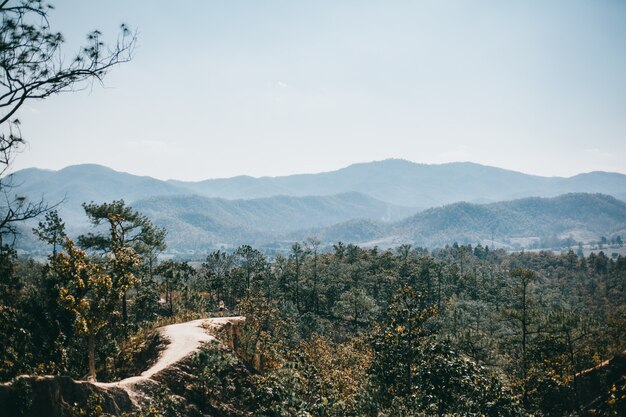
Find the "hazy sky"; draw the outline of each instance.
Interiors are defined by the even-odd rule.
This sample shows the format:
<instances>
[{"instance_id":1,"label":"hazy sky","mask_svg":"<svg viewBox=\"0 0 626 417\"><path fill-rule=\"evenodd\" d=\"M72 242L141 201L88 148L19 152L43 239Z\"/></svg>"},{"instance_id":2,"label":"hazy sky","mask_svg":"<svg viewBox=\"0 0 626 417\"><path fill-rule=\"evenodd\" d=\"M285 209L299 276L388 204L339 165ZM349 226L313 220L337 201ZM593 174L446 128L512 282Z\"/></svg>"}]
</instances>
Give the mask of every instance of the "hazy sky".
<instances>
[{"instance_id":1,"label":"hazy sky","mask_svg":"<svg viewBox=\"0 0 626 417\"><path fill-rule=\"evenodd\" d=\"M112 41L122 21L139 30L138 47L133 61L114 69L105 80L105 86L28 103L19 115L29 147L15 159L15 169L33 166L56 169L79 163L98 163L123 171L160 178L199 179L247 174L255 176L327 171L354 163L396 157L424 163L471 161L535 174L564 176L595 170L626 172L626 1L489 1L267 1L257 0L187 1L113 1L57 0L50 18L53 29L63 32L69 42L64 50L69 59L89 30L98 28Z\"/></svg>"}]
</instances>

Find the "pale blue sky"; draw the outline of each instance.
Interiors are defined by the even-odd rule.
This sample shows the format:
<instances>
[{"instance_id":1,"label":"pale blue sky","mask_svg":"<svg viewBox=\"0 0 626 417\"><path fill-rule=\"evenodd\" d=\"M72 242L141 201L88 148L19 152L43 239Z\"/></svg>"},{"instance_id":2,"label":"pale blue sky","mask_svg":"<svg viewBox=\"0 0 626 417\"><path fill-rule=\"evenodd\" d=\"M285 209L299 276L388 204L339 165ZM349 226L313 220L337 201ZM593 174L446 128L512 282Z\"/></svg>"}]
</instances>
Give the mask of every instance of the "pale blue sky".
<instances>
[{"instance_id":1,"label":"pale blue sky","mask_svg":"<svg viewBox=\"0 0 626 417\"><path fill-rule=\"evenodd\" d=\"M153 1L109 1L59 0L51 17L53 28L66 34L68 57L90 29L98 28L112 40L121 21L139 29L138 47L133 61L115 69L105 81L106 86L28 104L19 115L30 147L15 160L15 169L32 166L56 169L76 163L99 163L115 169L159 178L198 179L246 174L255 176L327 171L353 163L396 157L427 163L470 161L536 174L566 176L594 170L626 171L626 1L611 1L323 1Z\"/></svg>"}]
</instances>

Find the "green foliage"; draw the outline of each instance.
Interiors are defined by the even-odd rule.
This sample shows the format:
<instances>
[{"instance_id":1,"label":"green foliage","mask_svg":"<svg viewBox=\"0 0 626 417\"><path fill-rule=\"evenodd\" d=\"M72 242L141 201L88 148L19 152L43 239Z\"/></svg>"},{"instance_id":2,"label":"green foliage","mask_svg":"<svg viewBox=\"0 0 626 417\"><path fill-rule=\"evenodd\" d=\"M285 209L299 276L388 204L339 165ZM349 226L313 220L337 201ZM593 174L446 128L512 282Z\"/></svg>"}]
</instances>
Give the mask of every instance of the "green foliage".
<instances>
[{"instance_id":1,"label":"green foliage","mask_svg":"<svg viewBox=\"0 0 626 417\"><path fill-rule=\"evenodd\" d=\"M204 289L215 295L218 300L226 300L231 304L235 296L228 291L231 287L230 283L232 270L234 266L234 256L221 251L216 251L208 254L200 269L200 273L205 285Z\"/></svg>"},{"instance_id":2,"label":"green foliage","mask_svg":"<svg viewBox=\"0 0 626 417\"><path fill-rule=\"evenodd\" d=\"M282 367L267 374L253 377L252 381L256 389L253 397L248 400L254 405L255 416L281 417L298 416L306 416L304 397L305 387L300 377L296 371L288 367Z\"/></svg>"},{"instance_id":3,"label":"green foliage","mask_svg":"<svg viewBox=\"0 0 626 417\"><path fill-rule=\"evenodd\" d=\"M188 262L164 261L156 268L155 272L160 281L161 290L165 295L165 303L167 304L170 316L175 315L175 306L184 311L204 311L203 299L198 294L199 288L195 287L197 274L195 269L189 266Z\"/></svg>"},{"instance_id":4,"label":"green foliage","mask_svg":"<svg viewBox=\"0 0 626 417\"><path fill-rule=\"evenodd\" d=\"M184 417L186 416L184 405L173 394L167 387L159 386L147 399L147 404L143 404L139 410L132 412L126 412L121 415L121 417Z\"/></svg>"},{"instance_id":5,"label":"green foliage","mask_svg":"<svg viewBox=\"0 0 626 417\"><path fill-rule=\"evenodd\" d=\"M75 328L77 333L86 335L88 339L89 365L89 378L95 380L96 376L95 363L95 336L108 324L110 316L114 309L115 303L119 298L124 290L125 286L115 287L114 281L110 275L105 272L101 265L95 263L87 258L85 252L75 246L71 240L66 239L64 243L64 252L58 254L52 258L50 267L54 274L68 284L59 288L59 303L75 316Z\"/></svg>"},{"instance_id":6,"label":"green foliage","mask_svg":"<svg viewBox=\"0 0 626 417\"><path fill-rule=\"evenodd\" d=\"M424 296L405 284L396 294L388 312L388 318L386 323L376 329L373 335L372 343L374 354L372 373L379 391L378 396L385 403L389 404L394 397L410 397L413 391L415 382L415 372L416 362L420 353L420 344L430 334L425 327L425 322L435 314L434 308L425 306Z\"/></svg>"},{"instance_id":7,"label":"green foliage","mask_svg":"<svg viewBox=\"0 0 626 417\"><path fill-rule=\"evenodd\" d=\"M157 360L161 351L165 348L166 342L154 328L146 328L138 331L130 335L124 340L120 344L117 348L117 354L109 362L101 377L108 381L115 381L141 374L144 371L150 368Z\"/></svg>"},{"instance_id":8,"label":"green foliage","mask_svg":"<svg viewBox=\"0 0 626 417\"><path fill-rule=\"evenodd\" d=\"M165 230L154 226L148 218L125 204L124 200L117 200L110 203L95 204L97 203L82 204L91 223L96 227L105 224L109 227L109 233L89 233L79 237L79 244L86 248L98 250L113 251L115 247L126 246L131 248L137 253L146 256L165 249L164 239L166 234Z\"/></svg>"},{"instance_id":9,"label":"green foliage","mask_svg":"<svg viewBox=\"0 0 626 417\"><path fill-rule=\"evenodd\" d=\"M32 388L30 384L26 379L22 378L17 378L12 381L14 388L14 403L16 406L15 410L18 417L28 417L29 411L33 403L32 394Z\"/></svg>"},{"instance_id":10,"label":"green foliage","mask_svg":"<svg viewBox=\"0 0 626 417\"><path fill-rule=\"evenodd\" d=\"M364 414L364 398L367 394L364 383L367 379L367 370L370 354L369 350L355 343L335 344L323 337L313 336L310 340L302 341L298 347L288 353L289 358L280 365L260 375L254 375L251 379L254 389L251 397L247 400L249 407L255 410L255 415L286 416L296 415L309 416L359 416Z\"/></svg>"},{"instance_id":11,"label":"green foliage","mask_svg":"<svg viewBox=\"0 0 626 417\"><path fill-rule=\"evenodd\" d=\"M306 409L311 415L326 416L356 416L363 415L365 399L367 392L368 370L371 358L371 350L359 339L341 344L337 344L322 336L312 335L309 339L301 342L298 348L290 353L290 360L285 366L291 365L298 373L306 389L302 396L305 402Z\"/></svg>"},{"instance_id":12,"label":"green foliage","mask_svg":"<svg viewBox=\"0 0 626 417\"><path fill-rule=\"evenodd\" d=\"M333 311L338 317L348 317L352 319L354 323L358 323L360 321L368 322L374 317L378 310L378 308L373 298L368 295L365 290L358 288L352 288L341 294L341 295L335 304Z\"/></svg>"},{"instance_id":13,"label":"green foliage","mask_svg":"<svg viewBox=\"0 0 626 417\"><path fill-rule=\"evenodd\" d=\"M382 409L400 413L434 415L491 415L495 416L520 415L520 411L514 398L490 372L467 357L451 349L449 344L434 338L426 328L425 324L435 313L434 308L426 306L425 297L405 285L394 298L386 323L374 333L372 343L374 353L371 370L375 394Z\"/></svg>"},{"instance_id":14,"label":"green foliage","mask_svg":"<svg viewBox=\"0 0 626 417\"><path fill-rule=\"evenodd\" d=\"M65 224L55 209L50 211L45 214L45 221L39 223L37 228L33 229L34 235L40 240L48 244L52 245L53 249L52 255L55 256L58 248L62 245L63 241L67 236L65 232Z\"/></svg>"},{"instance_id":15,"label":"green foliage","mask_svg":"<svg viewBox=\"0 0 626 417\"><path fill-rule=\"evenodd\" d=\"M194 355L191 362L194 370L194 376L189 388L191 400L205 412L212 414L227 408L241 410L244 406L242 400L249 391L248 384L243 378L245 374L239 367L239 363L234 355L221 349L216 342L205 347Z\"/></svg>"},{"instance_id":16,"label":"green foliage","mask_svg":"<svg viewBox=\"0 0 626 417\"><path fill-rule=\"evenodd\" d=\"M160 292L156 282L151 277L143 277L138 285L135 286L135 292L133 308L133 312L136 323L140 326L145 326L155 321L159 318L159 314L161 310L161 306L159 305L160 297Z\"/></svg>"},{"instance_id":17,"label":"green foliage","mask_svg":"<svg viewBox=\"0 0 626 417\"><path fill-rule=\"evenodd\" d=\"M104 399L101 394L95 393L90 394L86 404L71 404L66 412L69 417L100 417L105 416L103 409Z\"/></svg>"},{"instance_id":18,"label":"green foliage","mask_svg":"<svg viewBox=\"0 0 626 417\"><path fill-rule=\"evenodd\" d=\"M238 352L245 362L261 370L278 367L286 356L289 349L295 346L298 336L294 317L295 313L294 309L283 308L275 301L267 299L262 294L244 299L239 306L241 314L247 318L239 337Z\"/></svg>"}]
</instances>

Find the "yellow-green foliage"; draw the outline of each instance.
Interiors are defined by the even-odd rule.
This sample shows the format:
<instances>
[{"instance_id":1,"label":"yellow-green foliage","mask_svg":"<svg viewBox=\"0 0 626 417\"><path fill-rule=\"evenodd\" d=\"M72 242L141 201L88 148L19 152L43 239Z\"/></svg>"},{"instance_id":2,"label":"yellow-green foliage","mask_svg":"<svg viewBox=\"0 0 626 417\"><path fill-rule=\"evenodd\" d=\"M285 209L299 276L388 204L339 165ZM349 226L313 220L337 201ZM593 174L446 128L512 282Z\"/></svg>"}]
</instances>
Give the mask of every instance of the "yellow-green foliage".
<instances>
[{"instance_id":1,"label":"yellow-green foliage","mask_svg":"<svg viewBox=\"0 0 626 417\"><path fill-rule=\"evenodd\" d=\"M51 270L59 276L65 284L59 290L59 300L62 305L76 315L76 328L79 333L94 334L107 324L108 320L107 312L111 310L111 303L115 297L112 277L98 264L89 260L85 252L79 248L70 240L66 239L64 243L64 251L53 257L51 264Z\"/></svg>"}]
</instances>

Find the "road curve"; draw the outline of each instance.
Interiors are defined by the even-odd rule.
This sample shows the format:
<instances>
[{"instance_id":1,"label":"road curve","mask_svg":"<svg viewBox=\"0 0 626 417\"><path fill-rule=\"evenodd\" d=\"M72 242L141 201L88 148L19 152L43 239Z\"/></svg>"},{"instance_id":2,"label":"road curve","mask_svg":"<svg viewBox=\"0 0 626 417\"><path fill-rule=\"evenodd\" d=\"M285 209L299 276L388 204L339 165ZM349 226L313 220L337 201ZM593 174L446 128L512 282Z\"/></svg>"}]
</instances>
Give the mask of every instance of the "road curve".
<instances>
[{"instance_id":1,"label":"road curve","mask_svg":"<svg viewBox=\"0 0 626 417\"><path fill-rule=\"evenodd\" d=\"M205 327L208 326L218 329L228 323L234 323L244 321L245 317L237 316L235 317L226 317L202 319L181 323L164 326L158 329L162 336L170 342L162 352L161 352L157 361L153 366L139 375L131 377L115 382L103 383L97 382L96 385L103 387L116 387L125 388L149 379L154 375L185 358L198 350L202 345L216 339L208 333Z\"/></svg>"}]
</instances>

